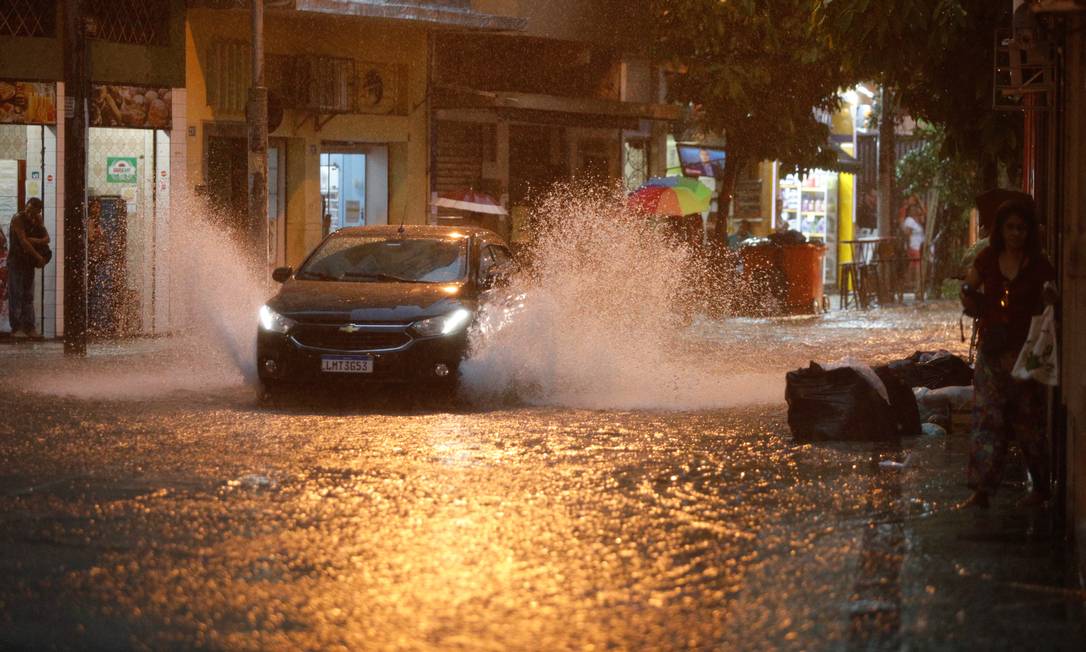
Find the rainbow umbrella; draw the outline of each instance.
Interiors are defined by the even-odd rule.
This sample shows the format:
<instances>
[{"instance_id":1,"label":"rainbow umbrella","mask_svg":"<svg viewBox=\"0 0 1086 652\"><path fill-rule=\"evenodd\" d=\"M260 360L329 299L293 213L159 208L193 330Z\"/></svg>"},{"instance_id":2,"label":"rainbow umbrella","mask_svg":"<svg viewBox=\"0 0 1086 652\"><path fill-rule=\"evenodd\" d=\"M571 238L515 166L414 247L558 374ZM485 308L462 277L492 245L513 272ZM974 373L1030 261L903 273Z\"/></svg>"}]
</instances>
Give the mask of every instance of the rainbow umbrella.
<instances>
[{"instance_id":1,"label":"rainbow umbrella","mask_svg":"<svg viewBox=\"0 0 1086 652\"><path fill-rule=\"evenodd\" d=\"M655 177L650 179L643 184L641 188L658 186L663 187L674 187L685 188L691 191L700 199L709 202L712 196L712 190L696 179L680 176L669 176L665 177Z\"/></svg>"},{"instance_id":2,"label":"rainbow umbrella","mask_svg":"<svg viewBox=\"0 0 1086 652\"><path fill-rule=\"evenodd\" d=\"M628 201L631 208L640 212L661 216L682 216L704 212L709 209L712 193L710 189L696 180L677 177L663 177L650 180L631 194Z\"/></svg>"}]
</instances>

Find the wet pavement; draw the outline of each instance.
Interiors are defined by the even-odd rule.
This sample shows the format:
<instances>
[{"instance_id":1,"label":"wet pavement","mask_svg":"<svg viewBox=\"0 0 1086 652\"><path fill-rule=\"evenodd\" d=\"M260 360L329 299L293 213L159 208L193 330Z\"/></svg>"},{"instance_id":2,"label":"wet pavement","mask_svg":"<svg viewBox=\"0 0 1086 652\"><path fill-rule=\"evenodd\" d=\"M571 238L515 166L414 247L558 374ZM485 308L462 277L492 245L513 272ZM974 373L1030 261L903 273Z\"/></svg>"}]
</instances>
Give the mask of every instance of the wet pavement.
<instances>
[{"instance_id":1,"label":"wet pavement","mask_svg":"<svg viewBox=\"0 0 1086 652\"><path fill-rule=\"evenodd\" d=\"M0 649L401 649L405 650L792 649L1084 649L1084 593L1065 575L1061 544L1045 511L1022 513L1010 506L1023 488L1012 483L987 514L953 510L964 495L965 430L892 444L796 444L787 431L782 374L813 359L881 362L940 347L962 352L954 306L939 304L813 318L698 322L683 333L675 355L693 371L691 386L652 387L621 410L519 402L435 406L387 393L363 398L339 393L281 405L261 404L236 370L194 359L183 339L95 346L86 360L64 360L56 343L0 346L0 585ZM878 467L886 459L907 463L901 471ZM659 409L671 399L686 407L681 411Z\"/></svg>"}]
</instances>

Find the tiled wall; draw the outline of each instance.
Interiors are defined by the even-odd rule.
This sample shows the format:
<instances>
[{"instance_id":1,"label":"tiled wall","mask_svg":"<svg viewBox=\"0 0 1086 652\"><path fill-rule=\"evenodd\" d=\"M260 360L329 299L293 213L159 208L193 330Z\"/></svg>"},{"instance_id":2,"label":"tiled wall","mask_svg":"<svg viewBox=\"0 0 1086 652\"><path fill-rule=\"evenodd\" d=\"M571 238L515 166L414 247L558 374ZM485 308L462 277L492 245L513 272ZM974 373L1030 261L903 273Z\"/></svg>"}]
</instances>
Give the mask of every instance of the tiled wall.
<instances>
[{"instance_id":1,"label":"tiled wall","mask_svg":"<svg viewBox=\"0 0 1086 652\"><path fill-rule=\"evenodd\" d=\"M88 177L88 196L120 195L127 201L126 270L127 289L134 294L143 332L150 331L150 301L153 290L152 260L154 243L151 229L154 219L152 212L155 203L154 134L152 130L92 128L89 134ZM107 161L109 157L137 157L137 184L110 183L107 178Z\"/></svg>"},{"instance_id":2,"label":"tiled wall","mask_svg":"<svg viewBox=\"0 0 1086 652\"><path fill-rule=\"evenodd\" d=\"M169 139L169 158L160 158L160 166L169 161L167 173L167 197L159 201L160 209L167 208L171 214L179 218L187 213L185 203L189 197L186 171L187 167L187 90L178 87L171 92L173 125ZM170 265L161 263L169 260L171 221L162 218L157 224L159 249L155 302L156 322L156 332L169 332L183 326L181 314L174 315L171 287L173 282ZM159 186L161 189L163 177L159 171ZM175 219L172 225L176 229L179 225Z\"/></svg>"}]
</instances>

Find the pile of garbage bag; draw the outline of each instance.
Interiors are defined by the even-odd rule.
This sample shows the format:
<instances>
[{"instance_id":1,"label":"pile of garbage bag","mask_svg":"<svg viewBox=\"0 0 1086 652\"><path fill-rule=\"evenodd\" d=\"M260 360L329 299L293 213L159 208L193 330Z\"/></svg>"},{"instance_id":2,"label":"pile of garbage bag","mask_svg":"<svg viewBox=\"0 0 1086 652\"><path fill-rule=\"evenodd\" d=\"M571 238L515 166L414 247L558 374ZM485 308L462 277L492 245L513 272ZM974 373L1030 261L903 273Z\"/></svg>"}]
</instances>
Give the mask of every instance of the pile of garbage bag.
<instances>
[{"instance_id":1,"label":"pile of garbage bag","mask_svg":"<svg viewBox=\"0 0 1086 652\"><path fill-rule=\"evenodd\" d=\"M973 401L972 368L963 359L946 351L918 352L906 359L874 368L853 361L825 367L812 361L809 367L790 372L786 376L786 400L788 404L788 423L794 437L801 441L877 441L916 436L944 434L950 429L953 413L970 409Z\"/></svg>"},{"instance_id":2,"label":"pile of garbage bag","mask_svg":"<svg viewBox=\"0 0 1086 652\"><path fill-rule=\"evenodd\" d=\"M917 352L906 359L894 362L889 365L909 387L924 387L932 390L948 387L971 386L973 381L973 370L965 360L944 350L929 352Z\"/></svg>"}]
</instances>

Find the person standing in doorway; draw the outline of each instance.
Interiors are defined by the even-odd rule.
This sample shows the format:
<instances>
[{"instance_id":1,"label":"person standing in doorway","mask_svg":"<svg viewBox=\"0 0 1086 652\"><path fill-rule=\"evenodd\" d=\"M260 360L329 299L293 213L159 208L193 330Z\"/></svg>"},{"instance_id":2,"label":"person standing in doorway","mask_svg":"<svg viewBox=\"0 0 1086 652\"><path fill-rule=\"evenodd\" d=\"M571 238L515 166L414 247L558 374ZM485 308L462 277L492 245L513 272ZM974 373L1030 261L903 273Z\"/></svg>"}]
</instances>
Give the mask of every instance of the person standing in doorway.
<instances>
[{"instance_id":1,"label":"person standing in doorway","mask_svg":"<svg viewBox=\"0 0 1086 652\"><path fill-rule=\"evenodd\" d=\"M1043 504L1049 496L1048 449L1045 428L1045 394L1043 386L1034 380L1019 381L1010 374L1029 333L1032 317L1041 313L1045 301L1053 301L1055 270L1041 250L1039 231L1032 204L1021 200L1004 203L997 212L988 247L979 254L968 271L962 289L962 301L967 313L979 318L979 343L974 375L975 400L968 470L968 485L974 492L964 506L986 507L1001 483L1010 439L1016 439L1025 459L1032 481L1032 490L1019 504L1026 506Z\"/></svg>"},{"instance_id":2,"label":"person standing in doorway","mask_svg":"<svg viewBox=\"0 0 1086 652\"><path fill-rule=\"evenodd\" d=\"M36 269L44 266L48 261L40 250L49 246L50 239L43 222L43 201L35 196L27 201L23 211L16 214L11 221L9 243L10 250L7 261L9 313L13 339L41 338L35 326L33 299L34 275Z\"/></svg>"}]
</instances>

